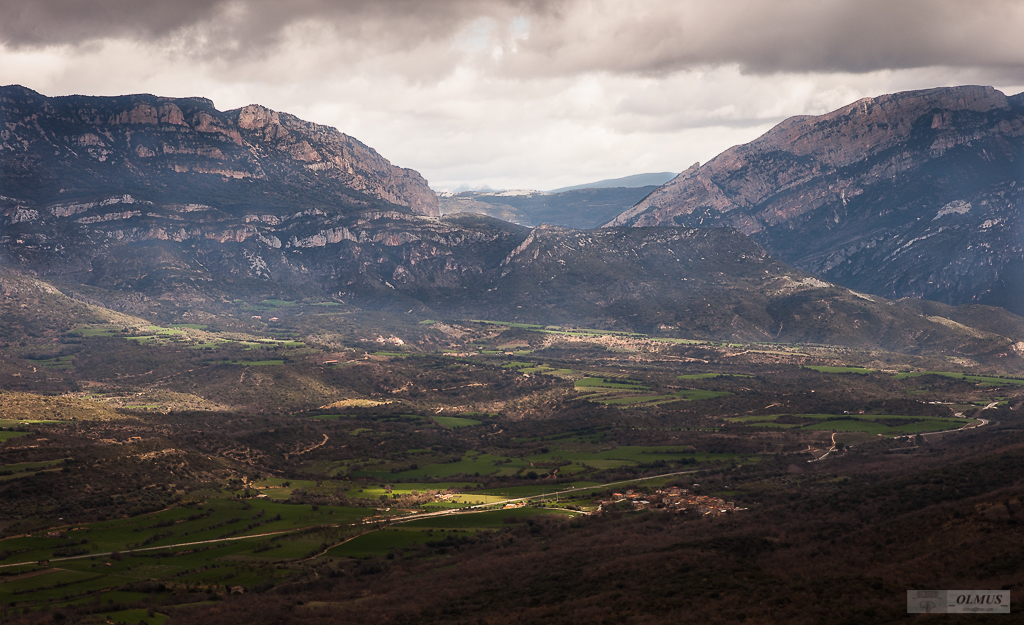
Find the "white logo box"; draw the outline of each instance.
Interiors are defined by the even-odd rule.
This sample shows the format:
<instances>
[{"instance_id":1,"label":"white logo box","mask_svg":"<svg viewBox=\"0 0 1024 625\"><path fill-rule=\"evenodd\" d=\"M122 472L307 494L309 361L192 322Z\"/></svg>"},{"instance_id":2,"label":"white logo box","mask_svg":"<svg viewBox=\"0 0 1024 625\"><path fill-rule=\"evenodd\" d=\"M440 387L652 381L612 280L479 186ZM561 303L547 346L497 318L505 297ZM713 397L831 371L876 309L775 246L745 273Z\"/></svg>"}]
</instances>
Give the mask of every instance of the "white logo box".
<instances>
[{"instance_id":1,"label":"white logo box","mask_svg":"<svg viewBox=\"0 0 1024 625\"><path fill-rule=\"evenodd\" d=\"M907 613L934 613L985 614L1010 613L1010 590L907 590Z\"/></svg>"}]
</instances>

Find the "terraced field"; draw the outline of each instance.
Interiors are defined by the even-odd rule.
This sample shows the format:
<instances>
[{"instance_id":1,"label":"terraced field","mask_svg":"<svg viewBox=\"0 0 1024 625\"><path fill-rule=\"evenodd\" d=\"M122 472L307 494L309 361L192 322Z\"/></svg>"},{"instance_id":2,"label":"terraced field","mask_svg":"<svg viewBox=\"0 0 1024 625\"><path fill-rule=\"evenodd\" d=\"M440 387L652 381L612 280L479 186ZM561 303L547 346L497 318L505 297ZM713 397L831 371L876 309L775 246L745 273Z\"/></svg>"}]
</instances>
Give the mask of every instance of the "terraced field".
<instances>
[{"instance_id":1,"label":"terraced field","mask_svg":"<svg viewBox=\"0 0 1024 625\"><path fill-rule=\"evenodd\" d=\"M462 417L440 416L435 416L431 418L440 425L449 428L468 427L482 424L481 421L474 419Z\"/></svg>"},{"instance_id":2,"label":"terraced field","mask_svg":"<svg viewBox=\"0 0 1024 625\"><path fill-rule=\"evenodd\" d=\"M809 365L804 368L824 373L829 373L844 374L849 373L866 375L874 371L873 370L861 367L845 366L817 366Z\"/></svg>"},{"instance_id":3,"label":"terraced field","mask_svg":"<svg viewBox=\"0 0 1024 625\"><path fill-rule=\"evenodd\" d=\"M999 387L1004 386L1024 386L1024 379L1018 378L1002 377L978 375L974 375L957 372L929 371L922 371L918 372L905 372L896 374L896 379L904 379L925 376L939 376L985 386Z\"/></svg>"},{"instance_id":4,"label":"terraced field","mask_svg":"<svg viewBox=\"0 0 1024 625\"><path fill-rule=\"evenodd\" d=\"M841 415L819 414L798 414L794 415L768 415L730 418L726 421L753 427L833 431L840 432L861 432L891 436L952 430L978 424L976 420L968 419L898 415Z\"/></svg>"},{"instance_id":5,"label":"terraced field","mask_svg":"<svg viewBox=\"0 0 1024 625\"><path fill-rule=\"evenodd\" d=\"M575 389L592 393L578 398L607 405L622 406L656 405L678 401L690 401L708 399L732 395L728 392L693 389L686 389L662 394L642 394L651 391L651 387L638 381L621 378L605 378L587 377L575 382ZM718 376L718 374L699 374L695 379L704 379Z\"/></svg>"}]
</instances>

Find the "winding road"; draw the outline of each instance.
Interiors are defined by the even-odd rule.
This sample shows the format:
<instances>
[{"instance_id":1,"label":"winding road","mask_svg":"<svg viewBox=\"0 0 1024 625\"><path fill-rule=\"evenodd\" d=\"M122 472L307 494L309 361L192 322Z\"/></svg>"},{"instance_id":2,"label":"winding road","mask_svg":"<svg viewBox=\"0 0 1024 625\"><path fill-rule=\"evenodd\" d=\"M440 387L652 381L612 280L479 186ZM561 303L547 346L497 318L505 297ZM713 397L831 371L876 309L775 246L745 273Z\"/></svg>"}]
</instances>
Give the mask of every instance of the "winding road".
<instances>
[{"instance_id":1,"label":"winding road","mask_svg":"<svg viewBox=\"0 0 1024 625\"><path fill-rule=\"evenodd\" d=\"M119 552L126 555L137 553L228 542L289 534L320 527L325 528L352 527L380 523L388 525L441 516L447 516L486 512L487 508L569 493L575 493L673 476L697 473L698 469L638 478L579 488L573 488L542 494L452 509L420 514L414 513L406 516L385 518L371 517L352 524L322 524L264 533L151 547L95 553L48 559L49 563L95 558L107 557ZM19 563L0 564L0 568L5 568L21 566L39 565L39 561L17 562ZM567 511L577 514L586 514L585 512ZM344 543L359 536L347 538Z\"/></svg>"}]
</instances>

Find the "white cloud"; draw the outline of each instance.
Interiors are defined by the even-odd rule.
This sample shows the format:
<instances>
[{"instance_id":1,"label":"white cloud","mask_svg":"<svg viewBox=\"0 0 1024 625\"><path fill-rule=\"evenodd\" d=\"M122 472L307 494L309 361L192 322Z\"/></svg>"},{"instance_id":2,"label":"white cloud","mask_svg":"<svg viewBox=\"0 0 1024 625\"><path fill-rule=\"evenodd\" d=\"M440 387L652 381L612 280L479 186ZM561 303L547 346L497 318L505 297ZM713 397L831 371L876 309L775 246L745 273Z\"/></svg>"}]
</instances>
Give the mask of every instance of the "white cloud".
<instances>
[{"instance_id":1,"label":"white cloud","mask_svg":"<svg viewBox=\"0 0 1024 625\"><path fill-rule=\"evenodd\" d=\"M159 10L110 25L95 16L84 26L74 24L48 0L36 2L37 25L22 23L27 35L16 37L0 26L0 83L19 83L48 95L150 93L171 96L206 96L224 110L255 102L338 128L367 143L395 163L420 170L437 188L487 184L497 188L549 188L648 171L678 171L756 136L789 115L824 113L862 97L895 91L965 83L991 84L1015 94L1023 83L1020 10L1014 4L983 0L969 20L958 2L934 2L928 15L915 15L915 30L896 40L883 20L851 14L852 2L772 3L721 3L579 0L540 3L475 0L429 3L395 0L379 3L336 3L308 0L285 12L273 2L211 2L190 20ZM916 28L930 28L946 37L942 47ZM889 21L906 25L905 9L890 9ZM5 13L16 0L0 0L0 25ZM954 62L968 42L978 49ZM988 26L986 39L970 38ZM805 7L802 22L792 16Z\"/></svg>"}]
</instances>

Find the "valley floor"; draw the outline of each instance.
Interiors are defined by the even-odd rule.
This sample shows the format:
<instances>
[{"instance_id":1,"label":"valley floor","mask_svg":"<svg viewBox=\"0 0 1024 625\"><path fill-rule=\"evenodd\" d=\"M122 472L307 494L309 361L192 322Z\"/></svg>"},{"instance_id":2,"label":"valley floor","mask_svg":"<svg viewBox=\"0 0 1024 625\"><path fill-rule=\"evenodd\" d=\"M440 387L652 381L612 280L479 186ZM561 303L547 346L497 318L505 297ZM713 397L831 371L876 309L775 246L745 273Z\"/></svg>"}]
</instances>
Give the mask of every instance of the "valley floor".
<instances>
[{"instance_id":1,"label":"valley floor","mask_svg":"<svg viewBox=\"0 0 1024 625\"><path fill-rule=\"evenodd\" d=\"M242 315L163 325L139 320L88 318L4 344L0 379L0 601L4 622L262 623L267 622L628 622L904 622L907 588L1019 588L1024 571L1021 545L1024 377L935 356L805 345L723 343L497 321L407 320L282 300L261 302L252 313L275 322L259 324Z\"/></svg>"}]
</instances>

